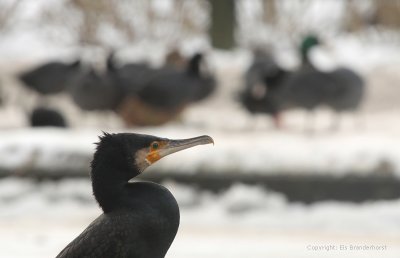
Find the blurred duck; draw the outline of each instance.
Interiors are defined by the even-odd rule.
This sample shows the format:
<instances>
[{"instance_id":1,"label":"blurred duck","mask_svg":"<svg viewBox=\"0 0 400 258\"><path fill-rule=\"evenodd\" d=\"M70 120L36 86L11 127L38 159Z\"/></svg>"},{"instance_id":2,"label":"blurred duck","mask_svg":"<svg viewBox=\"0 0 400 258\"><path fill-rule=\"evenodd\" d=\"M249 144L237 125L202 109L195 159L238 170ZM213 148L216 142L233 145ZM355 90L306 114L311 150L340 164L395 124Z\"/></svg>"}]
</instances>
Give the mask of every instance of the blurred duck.
<instances>
[{"instance_id":1,"label":"blurred duck","mask_svg":"<svg viewBox=\"0 0 400 258\"><path fill-rule=\"evenodd\" d=\"M265 51L261 49L255 49L253 52L253 62L248 69L245 75L245 84L246 90L253 90L258 87L265 87L265 76L271 75L275 73L278 68L278 65L270 53Z\"/></svg>"},{"instance_id":2,"label":"blurred duck","mask_svg":"<svg viewBox=\"0 0 400 258\"><path fill-rule=\"evenodd\" d=\"M279 127L280 123L279 115L281 111L294 108L303 108L310 111L320 106L326 106L331 108L337 112L350 111L354 111L360 106L364 92L364 81L359 75L350 69L341 67L329 72L320 71L316 69L310 60L309 55L311 49L319 44L318 38L314 36L309 36L305 38L300 47L302 60L302 65L296 72L289 72L276 65L275 69L269 68L267 72L263 74L264 78L264 88L260 95L254 92L255 86L245 90L242 94L242 102L251 112L261 112L271 114L275 120L275 124Z\"/></svg>"},{"instance_id":3,"label":"blurred duck","mask_svg":"<svg viewBox=\"0 0 400 258\"><path fill-rule=\"evenodd\" d=\"M56 61L47 63L39 66L29 71L22 73L18 77L27 87L35 91L40 94L45 95L59 93L65 90L72 79L79 73L80 67L80 61L79 60L69 63L65 63Z\"/></svg>"},{"instance_id":4,"label":"blurred duck","mask_svg":"<svg viewBox=\"0 0 400 258\"><path fill-rule=\"evenodd\" d=\"M123 91L118 83L118 78L116 74L116 69L111 60L114 57L112 52L107 59L107 66L106 70L102 72L98 72L91 67L81 71L80 75L76 78L68 89L71 96L75 104L83 110L89 111L100 110L115 110L121 102L123 95Z\"/></svg>"},{"instance_id":5,"label":"blurred duck","mask_svg":"<svg viewBox=\"0 0 400 258\"><path fill-rule=\"evenodd\" d=\"M40 107L35 107L30 115L30 125L33 127L59 127L63 128L67 127L67 124L63 115L58 111L50 108Z\"/></svg>"},{"instance_id":6,"label":"blurred duck","mask_svg":"<svg viewBox=\"0 0 400 258\"><path fill-rule=\"evenodd\" d=\"M152 77L153 72L154 74L154 69L149 66L146 62L133 62L125 64L120 66L115 63L117 63L114 57L113 52L109 57L107 61L108 70L112 71L116 75L117 81L121 88L124 94L128 96L135 95L143 88L147 85Z\"/></svg>"},{"instance_id":7,"label":"blurred duck","mask_svg":"<svg viewBox=\"0 0 400 258\"><path fill-rule=\"evenodd\" d=\"M192 82L193 91L192 98L193 102L201 101L209 97L215 91L217 83L215 77L211 73L208 66L204 64L203 58L203 54L197 52L192 58L189 63L189 66L192 65L191 72L192 70L191 76L193 77Z\"/></svg>"},{"instance_id":8,"label":"blurred duck","mask_svg":"<svg viewBox=\"0 0 400 258\"><path fill-rule=\"evenodd\" d=\"M180 70L184 70L185 69L187 65L187 61L188 61L181 53L178 48L173 48L167 53L165 57L165 61L164 66L167 67L173 67Z\"/></svg>"},{"instance_id":9,"label":"blurred duck","mask_svg":"<svg viewBox=\"0 0 400 258\"><path fill-rule=\"evenodd\" d=\"M245 77L245 88L240 94L240 99L245 108L250 112L254 114L259 113L263 113L271 115L273 117L275 125L279 127L280 126L278 105L271 96L275 90L285 83L289 73L281 68L276 62L270 53L259 49L253 50L253 61L246 72Z\"/></svg>"},{"instance_id":10,"label":"blurred duck","mask_svg":"<svg viewBox=\"0 0 400 258\"><path fill-rule=\"evenodd\" d=\"M138 97L146 103L157 108L170 110L174 110L186 105L191 102L203 99L211 94L215 87L215 79L202 71L201 67L203 60L203 54L197 52L189 61L185 70L181 71L168 67L161 68L155 71L152 78L146 86L138 92Z\"/></svg>"},{"instance_id":11,"label":"blurred duck","mask_svg":"<svg viewBox=\"0 0 400 258\"><path fill-rule=\"evenodd\" d=\"M166 66L146 72L146 78L144 78L143 86L137 88L136 94L131 94L126 97L119 108L119 113L127 125L158 125L163 124L178 117L187 105L193 102L202 100L209 96L215 89L215 81L213 77L206 74L201 68L203 60L203 54L197 52L189 61L185 69L180 69L173 66Z\"/></svg>"},{"instance_id":12,"label":"blurred duck","mask_svg":"<svg viewBox=\"0 0 400 258\"><path fill-rule=\"evenodd\" d=\"M144 62L134 62L128 63L118 67L117 66L113 52L108 59L108 67L112 69L116 73L118 78L118 82L121 86L125 94L130 96L135 95L145 87L148 85L155 75L155 74L159 72L159 69L155 69L151 67L148 63ZM187 65L187 60L183 57L178 49L173 49L165 55L165 61L162 69L184 70Z\"/></svg>"}]
</instances>

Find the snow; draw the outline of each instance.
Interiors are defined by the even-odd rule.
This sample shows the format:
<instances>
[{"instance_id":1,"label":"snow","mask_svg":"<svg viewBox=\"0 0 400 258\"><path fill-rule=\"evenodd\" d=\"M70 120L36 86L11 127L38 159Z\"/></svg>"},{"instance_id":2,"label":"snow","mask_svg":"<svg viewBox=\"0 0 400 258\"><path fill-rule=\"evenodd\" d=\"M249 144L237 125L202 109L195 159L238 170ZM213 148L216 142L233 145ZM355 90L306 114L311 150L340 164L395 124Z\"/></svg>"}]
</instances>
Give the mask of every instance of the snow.
<instances>
[{"instance_id":1,"label":"snow","mask_svg":"<svg viewBox=\"0 0 400 258\"><path fill-rule=\"evenodd\" d=\"M225 192L218 194L196 190L173 182L165 182L166 187L170 189L178 201L181 211L181 223L179 231L167 257L261 257L344 257L375 257L380 254L385 257L397 257L400 253L400 229L398 221L400 214L400 200L370 202L359 204L332 202L324 202L308 205L287 202L282 195L256 187L252 187L238 184L233 186ZM28 179L7 178L0 180L0 228L0 257L7 257L47 257L54 257L60 250L83 230L89 223L101 213L92 196L89 179L71 179L59 181L46 181L38 182ZM387 245L387 251L313 251L308 249L320 245Z\"/></svg>"},{"instance_id":2,"label":"snow","mask_svg":"<svg viewBox=\"0 0 400 258\"><path fill-rule=\"evenodd\" d=\"M398 43L374 39L375 31L367 31L357 35L338 33L345 1L314 1L306 13L299 15L303 7L288 0L280 3L280 12L288 14L278 24L284 28L297 20L306 28L325 28L323 36L329 44L312 52L312 59L321 69L329 70L339 65L349 66L362 74L368 82L368 93L360 114L343 114L341 128L335 132L328 129L335 116L328 110L315 111L312 128L307 128L308 114L298 110L287 112L284 117L285 129L275 130L269 117L249 115L236 101L237 92L242 88L242 75L251 61L250 51L242 49L209 52L209 62L220 83L218 90L212 98L187 109L179 120L157 128L124 128L121 121L113 113L85 113L77 109L66 96L56 96L45 101L64 111L72 128L65 130L52 128L44 129L27 129L26 111L39 102L37 96L22 88L12 75L31 66L52 59L66 59L81 52L84 58L102 55L104 51L96 49L81 50L69 44L75 39L55 27L45 26L39 16L47 9L61 11L62 1L22 1L17 18L16 30L3 35L0 41L1 94L5 96L7 106L0 108L0 170L16 175L39 171L54 173L62 171L77 171L87 173L96 142L101 131L146 133L171 138L184 138L207 134L214 138L215 146L201 146L167 157L150 168L146 173L220 173L228 176L234 174L325 175L334 176L357 175L400 176L400 106L398 100L400 89L396 87L399 81L400 53ZM359 204L335 202L322 202L309 205L288 202L283 195L255 186L235 185L226 191L216 194L168 181L166 185L178 200L181 210L181 227L167 257L241 257L258 258L275 257L400 257L400 200L366 202ZM0 179L0 257L53 257L101 213L93 198L89 179L64 179L60 181L39 181L11 177ZM260 1L241 1L240 30L237 36L242 46L251 46L255 42L269 42L280 64L288 68L295 68L299 62L293 47L296 43L270 28L261 28ZM121 48L117 55L122 61L149 60L154 65L159 65L168 44L144 38L132 46L126 46L124 39L111 28L102 27L99 33L106 45ZM172 43L180 45L187 56L199 49L209 49L209 43L204 35L191 36L184 41ZM386 251L361 251L325 250L330 244L335 247L355 245L387 246ZM152 1L156 13L162 16L172 12L172 1ZM147 29L143 15L132 18L140 37L145 36ZM166 26L158 34L175 33L168 38L172 42L182 36L178 30ZM207 24L207 15L199 12L196 25L202 28ZM358 7L367 12L372 2L365 1ZM50 36L59 36L58 42ZM131 13L127 6L125 15Z\"/></svg>"},{"instance_id":3,"label":"snow","mask_svg":"<svg viewBox=\"0 0 400 258\"><path fill-rule=\"evenodd\" d=\"M164 128L143 128L131 132L151 134L169 138L187 138L207 134L214 138L215 145L200 146L165 158L162 162L156 163L150 170L159 172L192 173L223 173L227 174L238 173L300 175L298 174L342 176L351 174L358 175L381 175L378 173L392 173L396 176L400 176L400 138L389 134L385 135L363 132L357 134L347 133L314 135L292 134L276 131L223 132L218 130L186 128L171 126ZM98 136L103 133L99 130L20 129L4 131L0 134L0 163L2 168L15 173L28 172L32 170L42 170L53 173L70 170L86 173L95 147L94 143L98 141ZM390 165L389 171L380 171L383 163ZM127 130L111 130L117 132Z\"/></svg>"}]
</instances>

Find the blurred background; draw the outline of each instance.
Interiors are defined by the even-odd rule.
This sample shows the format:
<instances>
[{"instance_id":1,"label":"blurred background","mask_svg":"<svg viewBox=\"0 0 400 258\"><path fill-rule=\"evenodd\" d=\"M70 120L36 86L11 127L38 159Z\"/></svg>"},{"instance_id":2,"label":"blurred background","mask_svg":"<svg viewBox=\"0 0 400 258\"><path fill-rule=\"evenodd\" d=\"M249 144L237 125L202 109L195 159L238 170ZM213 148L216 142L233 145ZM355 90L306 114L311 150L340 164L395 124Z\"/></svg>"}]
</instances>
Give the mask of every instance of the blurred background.
<instances>
[{"instance_id":1,"label":"blurred background","mask_svg":"<svg viewBox=\"0 0 400 258\"><path fill-rule=\"evenodd\" d=\"M215 147L201 147L168 157L151 167L139 178L164 184L175 196L181 208L181 226L167 257L400 257L400 1L351 0L150 0L93 1L87 0L0 0L0 257L53 257L101 213L92 195L88 174L95 144L102 132L137 132L172 138L183 138L206 134L214 137Z\"/></svg>"}]
</instances>

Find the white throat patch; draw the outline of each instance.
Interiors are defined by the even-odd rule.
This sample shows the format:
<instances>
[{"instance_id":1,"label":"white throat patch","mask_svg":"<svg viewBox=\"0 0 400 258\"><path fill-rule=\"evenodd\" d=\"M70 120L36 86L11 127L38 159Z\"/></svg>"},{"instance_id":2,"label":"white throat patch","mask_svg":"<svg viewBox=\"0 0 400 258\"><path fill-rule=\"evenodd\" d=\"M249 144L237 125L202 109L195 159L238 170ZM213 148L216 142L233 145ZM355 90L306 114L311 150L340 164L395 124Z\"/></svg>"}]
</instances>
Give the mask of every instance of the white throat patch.
<instances>
[{"instance_id":1,"label":"white throat patch","mask_svg":"<svg viewBox=\"0 0 400 258\"><path fill-rule=\"evenodd\" d=\"M136 152L136 154L134 158L136 166L139 168L140 173L144 171L147 167L151 165L151 162L147 159L148 149L149 148L144 148Z\"/></svg>"}]
</instances>

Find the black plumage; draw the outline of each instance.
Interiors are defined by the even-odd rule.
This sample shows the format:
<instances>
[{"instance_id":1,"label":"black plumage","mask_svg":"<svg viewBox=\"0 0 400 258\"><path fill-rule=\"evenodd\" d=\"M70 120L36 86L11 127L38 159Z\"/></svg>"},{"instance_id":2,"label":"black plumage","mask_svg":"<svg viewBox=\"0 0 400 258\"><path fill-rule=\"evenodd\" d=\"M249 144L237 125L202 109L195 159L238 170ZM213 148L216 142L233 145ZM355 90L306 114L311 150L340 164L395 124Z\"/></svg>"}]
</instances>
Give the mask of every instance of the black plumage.
<instances>
[{"instance_id":1,"label":"black plumage","mask_svg":"<svg viewBox=\"0 0 400 258\"><path fill-rule=\"evenodd\" d=\"M164 67L154 71L152 76L147 85L138 92L138 97L147 104L160 109L174 110L179 109L194 101L202 100L211 94L215 88L215 82L214 78L203 73L201 67L203 60L203 56L201 53L197 53L190 59L186 68L184 71L168 67Z\"/></svg>"},{"instance_id":2,"label":"black plumage","mask_svg":"<svg viewBox=\"0 0 400 258\"><path fill-rule=\"evenodd\" d=\"M43 95L59 93L65 90L68 86L71 81L75 76L79 74L80 66L80 61L78 60L71 63L56 62L51 62L41 65L37 67L32 70L25 72L19 75L19 79L28 87Z\"/></svg>"},{"instance_id":3,"label":"black plumage","mask_svg":"<svg viewBox=\"0 0 400 258\"><path fill-rule=\"evenodd\" d=\"M125 96L117 111L119 115L128 126L137 125L141 126L156 125L160 125L177 118L187 106L194 102L203 100L213 93L216 86L215 79L202 68L203 64L203 55L197 52L190 60L184 69L171 65L167 65L157 69L151 68L143 64L128 64L118 69L118 79L124 91Z\"/></svg>"},{"instance_id":4,"label":"black plumage","mask_svg":"<svg viewBox=\"0 0 400 258\"><path fill-rule=\"evenodd\" d=\"M311 110L321 106L326 106L338 112L347 111L354 111L359 107L362 101L364 93L364 81L357 73L348 68L341 67L331 71L320 71L313 66L309 58L310 49L320 43L317 39L311 37L305 39L300 48L303 62L301 67L296 71L288 71L271 62L265 65L265 69L258 73L258 78L262 78L262 83L256 84L255 83L246 85L246 89L242 93L242 102L246 108L253 112L258 112L270 114L276 116L282 111L287 109L300 108Z\"/></svg>"},{"instance_id":5,"label":"black plumage","mask_svg":"<svg viewBox=\"0 0 400 258\"><path fill-rule=\"evenodd\" d=\"M43 127L47 126L58 127L63 127L61 128L67 127L67 124L65 119L63 115L58 111L53 109L42 107L38 107L34 109L33 110L30 115L30 125L33 127Z\"/></svg>"},{"instance_id":6,"label":"black plumage","mask_svg":"<svg viewBox=\"0 0 400 258\"><path fill-rule=\"evenodd\" d=\"M253 61L245 73L245 83L244 88L240 93L240 100L246 109L252 113L265 113L276 117L280 111L278 104L274 97L276 95L274 92L282 88L286 82L289 72L281 68L270 54L259 49L258 49L253 52Z\"/></svg>"},{"instance_id":7,"label":"black plumage","mask_svg":"<svg viewBox=\"0 0 400 258\"><path fill-rule=\"evenodd\" d=\"M57 258L86 257L94 257L98 258L107 257L121 258L125 257L156 258L164 257L170 246L177 232L179 224L179 207L173 195L163 186L149 182L127 182L138 175L147 167L161 158L175 152L201 144L214 143L209 136L203 136L182 140L170 140L148 135L122 133L120 134L105 134L100 140L93 158L91 174L93 194L104 212L83 231L80 235L61 251Z\"/></svg>"},{"instance_id":8,"label":"black plumage","mask_svg":"<svg viewBox=\"0 0 400 258\"><path fill-rule=\"evenodd\" d=\"M87 111L100 110L113 110L117 108L123 97L123 91L119 82L116 70L111 61L113 54L110 54L107 60L107 67L105 71L99 72L95 71L93 68L83 69L70 86L68 90L75 104L82 109Z\"/></svg>"},{"instance_id":9,"label":"black plumage","mask_svg":"<svg viewBox=\"0 0 400 258\"><path fill-rule=\"evenodd\" d=\"M144 89L149 83L157 69L151 68L147 63L130 63L118 66L113 58L109 58L109 67L112 67L118 85L121 89L123 94L123 98L115 111L127 126L141 126L158 125L163 124L173 119L180 113L181 109L173 110L163 110L155 108L141 100L138 93Z\"/></svg>"},{"instance_id":10,"label":"black plumage","mask_svg":"<svg viewBox=\"0 0 400 258\"><path fill-rule=\"evenodd\" d=\"M264 87L265 81L265 76L269 75L270 76L274 75L279 67L273 57L268 53L260 49L253 50L253 61L247 70L245 74L245 89L251 91L257 90L255 88L260 86Z\"/></svg>"},{"instance_id":11,"label":"black plumage","mask_svg":"<svg viewBox=\"0 0 400 258\"><path fill-rule=\"evenodd\" d=\"M117 69L118 82L120 85L125 95L135 95L147 85L152 77L155 70L148 65L149 64L143 63L129 63L124 65Z\"/></svg>"},{"instance_id":12,"label":"black plumage","mask_svg":"<svg viewBox=\"0 0 400 258\"><path fill-rule=\"evenodd\" d=\"M364 88L364 83L360 76L351 70L346 68L342 68L328 72L324 72L312 69L306 69L296 72L287 74L286 83L280 88L270 91L270 97L273 98L279 110L294 108L304 108L308 110L312 110L320 106L327 106L338 112L347 111L353 111L358 108L362 100Z\"/></svg>"}]
</instances>

